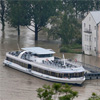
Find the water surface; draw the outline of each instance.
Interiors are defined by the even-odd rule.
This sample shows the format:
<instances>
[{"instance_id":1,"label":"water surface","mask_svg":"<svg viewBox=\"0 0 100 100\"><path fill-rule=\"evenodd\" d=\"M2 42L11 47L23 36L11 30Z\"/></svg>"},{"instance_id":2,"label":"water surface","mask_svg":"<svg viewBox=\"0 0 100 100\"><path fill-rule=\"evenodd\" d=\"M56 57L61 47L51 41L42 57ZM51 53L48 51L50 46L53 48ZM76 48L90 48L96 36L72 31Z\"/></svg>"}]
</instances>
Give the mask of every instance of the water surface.
<instances>
[{"instance_id":1,"label":"water surface","mask_svg":"<svg viewBox=\"0 0 100 100\"><path fill-rule=\"evenodd\" d=\"M45 84L50 85L52 85L52 82L50 82L40 79L37 78L26 74L10 68L8 67L3 67L3 61L5 58L5 56L6 52L10 51L17 50L20 48L25 47L31 47L38 46L50 49L52 49L56 52L58 52L54 55L61 57L63 56L61 55L63 54L59 53L59 44L58 42L43 40L42 40L40 35L40 38L41 40L37 42L34 41L34 33L30 31L26 28L25 27L21 27L21 34L20 38L17 37L17 33L16 29L12 28L11 27L7 25L6 28L4 36L0 30L0 100L40 100L37 98L37 94L36 89L40 87ZM98 80L88 80L84 82L83 86L79 87L80 86L72 86L73 90L75 90L79 92L79 96L74 100L85 100L89 97L91 96L92 92L97 92L95 93L100 94L100 79L96 79ZM78 54L65 54L65 58L77 59L78 61L82 61L89 64L100 67L100 58L89 56ZM44 37L46 36L41 36ZM18 46L19 43L19 48ZM0 26L1 28L1 24Z\"/></svg>"}]
</instances>

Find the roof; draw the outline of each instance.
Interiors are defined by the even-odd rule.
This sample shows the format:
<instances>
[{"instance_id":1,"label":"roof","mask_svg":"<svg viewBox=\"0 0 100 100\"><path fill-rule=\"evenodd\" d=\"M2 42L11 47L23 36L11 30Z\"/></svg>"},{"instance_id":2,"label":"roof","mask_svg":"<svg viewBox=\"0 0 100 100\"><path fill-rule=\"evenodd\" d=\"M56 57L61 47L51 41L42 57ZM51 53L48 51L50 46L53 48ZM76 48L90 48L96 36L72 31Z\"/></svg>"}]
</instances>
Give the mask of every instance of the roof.
<instances>
[{"instance_id":1,"label":"roof","mask_svg":"<svg viewBox=\"0 0 100 100\"><path fill-rule=\"evenodd\" d=\"M90 13L94 19L97 25L100 21L100 11L91 11Z\"/></svg>"},{"instance_id":2,"label":"roof","mask_svg":"<svg viewBox=\"0 0 100 100\"><path fill-rule=\"evenodd\" d=\"M20 48L23 50L34 53L35 54L54 54L55 52L49 49L45 49L40 47L31 47L27 48Z\"/></svg>"}]
</instances>

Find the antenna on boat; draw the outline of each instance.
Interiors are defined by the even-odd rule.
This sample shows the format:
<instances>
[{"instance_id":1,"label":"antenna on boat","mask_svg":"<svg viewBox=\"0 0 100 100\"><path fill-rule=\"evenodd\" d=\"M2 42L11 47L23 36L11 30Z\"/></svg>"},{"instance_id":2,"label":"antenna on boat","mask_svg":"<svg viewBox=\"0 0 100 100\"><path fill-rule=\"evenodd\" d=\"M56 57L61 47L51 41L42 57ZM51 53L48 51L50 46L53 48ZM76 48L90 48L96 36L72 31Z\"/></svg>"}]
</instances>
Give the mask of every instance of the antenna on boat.
<instances>
[{"instance_id":1,"label":"antenna on boat","mask_svg":"<svg viewBox=\"0 0 100 100\"><path fill-rule=\"evenodd\" d=\"M63 66L67 66L65 64L65 57L63 53L63 59L64 63Z\"/></svg>"}]
</instances>

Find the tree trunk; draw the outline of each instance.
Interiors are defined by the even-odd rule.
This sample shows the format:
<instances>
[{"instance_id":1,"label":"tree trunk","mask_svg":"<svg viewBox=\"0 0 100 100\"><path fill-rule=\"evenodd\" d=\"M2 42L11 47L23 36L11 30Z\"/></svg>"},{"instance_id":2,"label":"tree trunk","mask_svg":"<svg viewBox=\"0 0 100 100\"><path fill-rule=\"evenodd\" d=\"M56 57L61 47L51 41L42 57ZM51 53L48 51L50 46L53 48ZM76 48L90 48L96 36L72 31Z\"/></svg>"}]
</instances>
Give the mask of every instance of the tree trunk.
<instances>
[{"instance_id":1,"label":"tree trunk","mask_svg":"<svg viewBox=\"0 0 100 100\"><path fill-rule=\"evenodd\" d=\"M4 31L5 27L4 18L5 8L4 1L2 0L0 1L1 5L1 19L2 27L2 31Z\"/></svg>"},{"instance_id":2,"label":"tree trunk","mask_svg":"<svg viewBox=\"0 0 100 100\"><path fill-rule=\"evenodd\" d=\"M36 23L35 25L35 41L39 40L38 39L38 28Z\"/></svg>"},{"instance_id":3,"label":"tree trunk","mask_svg":"<svg viewBox=\"0 0 100 100\"><path fill-rule=\"evenodd\" d=\"M20 26L19 24L17 28L18 32L18 36L20 36Z\"/></svg>"},{"instance_id":4,"label":"tree trunk","mask_svg":"<svg viewBox=\"0 0 100 100\"><path fill-rule=\"evenodd\" d=\"M6 32L2 31L1 43L3 44L5 39L5 33Z\"/></svg>"}]
</instances>

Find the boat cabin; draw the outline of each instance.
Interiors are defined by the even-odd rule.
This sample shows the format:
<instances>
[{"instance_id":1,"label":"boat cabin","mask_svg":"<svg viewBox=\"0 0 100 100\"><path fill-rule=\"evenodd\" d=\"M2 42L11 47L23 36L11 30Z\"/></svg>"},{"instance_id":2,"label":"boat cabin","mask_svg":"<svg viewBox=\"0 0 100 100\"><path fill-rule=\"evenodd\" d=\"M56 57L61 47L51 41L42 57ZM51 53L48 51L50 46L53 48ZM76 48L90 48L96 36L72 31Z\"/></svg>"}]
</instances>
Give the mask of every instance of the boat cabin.
<instances>
[{"instance_id":1,"label":"boat cabin","mask_svg":"<svg viewBox=\"0 0 100 100\"><path fill-rule=\"evenodd\" d=\"M54 60L54 56L53 55L55 52L50 49L46 49L39 47L30 47L28 48L22 48L23 51L24 49L24 51L20 53L18 57L21 58L29 60L34 61L41 63L44 61L50 60L48 61Z\"/></svg>"}]
</instances>

